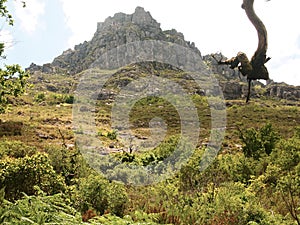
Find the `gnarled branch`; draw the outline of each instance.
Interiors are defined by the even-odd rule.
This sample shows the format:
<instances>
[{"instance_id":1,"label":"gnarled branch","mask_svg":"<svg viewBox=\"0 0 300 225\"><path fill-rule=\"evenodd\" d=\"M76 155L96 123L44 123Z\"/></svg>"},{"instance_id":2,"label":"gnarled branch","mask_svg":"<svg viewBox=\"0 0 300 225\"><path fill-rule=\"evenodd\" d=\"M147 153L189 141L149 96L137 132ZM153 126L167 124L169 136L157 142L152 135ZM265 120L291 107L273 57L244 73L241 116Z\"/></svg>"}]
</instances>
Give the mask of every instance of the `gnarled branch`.
<instances>
[{"instance_id":1,"label":"gnarled branch","mask_svg":"<svg viewBox=\"0 0 300 225\"><path fill-rule=\"evenodd\" d=\"M264 64L271 59L266 57L267 47L268 49L267 35L267 31L263 23L260 19L256 14L253 7L254 0L243 0L242 8L245 10L247 16L257 31L258 37L258 45L257 49L252 57L250 61L245 53L241 52L238 53L237 56L225 61L219 61L218 64L225 64L230 65L230 68L233 69L237 67L242 74L242 75L247 76L248 84L248 91L247 98L246 102L248 102L250 97L250 88L252 80L260 79L269 80L269 74L267 69Z\"/></svg>"}]
</instances>

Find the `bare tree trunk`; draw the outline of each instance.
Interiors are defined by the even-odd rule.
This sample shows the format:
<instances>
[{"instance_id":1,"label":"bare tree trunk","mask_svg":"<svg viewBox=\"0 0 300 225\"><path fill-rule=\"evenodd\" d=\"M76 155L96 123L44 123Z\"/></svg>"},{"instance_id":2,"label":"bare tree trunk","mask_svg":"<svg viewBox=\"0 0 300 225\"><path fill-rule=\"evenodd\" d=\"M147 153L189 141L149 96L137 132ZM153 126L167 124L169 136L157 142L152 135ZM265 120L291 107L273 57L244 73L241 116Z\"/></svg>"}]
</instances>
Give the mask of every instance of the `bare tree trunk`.
<instances>
[{"instance_id":1,"label":"bare tree trunk","mask_svg":"<svg viewBox=\"0 0 300 225\"><path fill-rule=\"evenodd\" d=\"M245 10L247 16L257 31L258 37L258 45L257 49L252 57L250 62L245 53L241 52L238 53L237 56L225 61L218 61L219 64L225 64L230 65L230 68L233 69L237 67L242 74L247 77L248 83L248 91L247 98L246 102L248 102L250 98L250 88L252 80L260 79L269 80L269 74L267 69L264 64L271 59L266 57L267 47L268 49L267 35L267 31L263 23L260 19L256 14L253 7L254 0L243 0L242 8Z\"/></svg>"}]
</instances>

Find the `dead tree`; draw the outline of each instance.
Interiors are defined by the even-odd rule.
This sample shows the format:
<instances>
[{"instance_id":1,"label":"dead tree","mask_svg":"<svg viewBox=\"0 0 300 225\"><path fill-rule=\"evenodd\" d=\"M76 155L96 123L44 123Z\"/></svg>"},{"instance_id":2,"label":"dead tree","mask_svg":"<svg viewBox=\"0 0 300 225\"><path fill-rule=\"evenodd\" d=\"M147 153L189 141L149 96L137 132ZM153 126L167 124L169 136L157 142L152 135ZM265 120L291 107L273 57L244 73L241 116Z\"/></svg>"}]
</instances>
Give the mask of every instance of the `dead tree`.
<instances>
[{"instance_id":1,"label":"dead tree","mask_svg":"<svg viewBox=\"0 0 300 225\"><path fill-rule=\"evenodd\" d=\"M266 54L268 46L267 37L267 31L263 23L260 19L256 14L253 7L254 0L243 0L242 8L245 10L247 16L257 31L258 37L258 45L257 49L252 57L250 61L245 53L239 52L236 57L234 57L228 60L222 61L223 60L218 61L218 64L223 64L230 65L230 69L238 68L242 75L247 77L248 85L248 90L246 102L248 102L250 97L251 84L252 80L260 79L269 80L269 74L267 69L265 65L270 59L269 57L267 58Z\"/></svg>"}]
</instances>

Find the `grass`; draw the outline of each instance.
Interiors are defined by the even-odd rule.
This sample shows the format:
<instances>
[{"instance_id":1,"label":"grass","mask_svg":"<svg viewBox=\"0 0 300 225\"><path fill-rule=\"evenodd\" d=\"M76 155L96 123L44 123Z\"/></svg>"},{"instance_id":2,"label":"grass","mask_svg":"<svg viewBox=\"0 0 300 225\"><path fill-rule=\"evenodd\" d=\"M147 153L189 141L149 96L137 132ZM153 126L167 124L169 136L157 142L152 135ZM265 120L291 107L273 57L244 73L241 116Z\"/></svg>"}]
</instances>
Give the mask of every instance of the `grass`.
<instances>
[{"instance_id":1,"label":"grass","mask_svg":"<svg viewBox=\"0 0 300 225\"><path fill-rule=\"evenodd\" d=\"M30 102L30 97L34 97L29 95L24 97L25 105L15 105L11 106L9 112L0 115L0 140L19 140L31 146L35 146L42 150L46 147L52 145L62 145L64 141L68 144L74 144L74 136L72 128L72 104L52 105L42 104ZM249 104L245 104L243 100L226 101L233 106L227 107L227 125L226 134L224 142L224 149L231 149L240 144L239 135L237 131L237 126L242 130L252 127L258 128L269 121L282 137L287 138L292 136L295 128L300 122L300 110L299 106L285 102L273 100L267 100L253 99ZM164 119L168 126L167 135L177 135L180 131L180 118L175 108L170 104L164 101L158 100L149 104L145 104L145 100L137 103L131 111L130 118L134 135L138 137L148 137L150 134L148 129L150 120L156 117L160 117ZM207 140L210 126L210 110L198 101L194 101L197 107L201 123L200 145ZM111 107L102 102L97 106L101 109L97 115L97 126L106 133L112 130L110 123L110 111ZM104 139L107 145L113 141L108 138Z\"/></svg>"},{"instance_id":2,"label":"grass","mask_svg":"<svg viewBox=\"0 0 300 225\"><path fill-rule=\"evenodd\" d=\"M59 147L66 145L70 147L75 146L75 135L80 134L85 134L85 128L73 123L72 112L74 105L65 103L65 96L73 93L53 92L49 91L43 82L38 84L25 95L16 99L11 99L12 104L6 114L0 114L0 144L5 145L13 144L14 149L9 150L22 155L37 151L44 151L48 153L56 169L61 170L67 166L66 162L71 159L78 149L68 150ZM181 121L180 114L172 104L165 99L154 96L140 98L129 111L129 119L130 129L135 138L144 144L137 152L129 153L117 150L130 148L122 142L121 134L126 131L122 130L115 131L111 120L114 103L113 99L97 100L94 112L96 125L95 134L82 136L85 145L97 146L98 140L102 140L102 147L115 153L113 157L119 157L123 161L146 165L162 160L165 156L170 154L177 142L168 142L170 136L179 137L181 128ZM198 198L193 192L205 195L206 190L202 190L205 186L198 185L200 189L195 189L193 181L206 184L214 176L213 182L220 183L227 180L229 175L213 163L208 171L212 174L199 173L198 166L198 160L202 155L208 142L212 123L211 119L212 113L209 106L207 97L198 95L193 93L194 83L186 80L182 82L187 90L191 91L191 100L197 110L200 127L199 142L197 148L188 164L182 168L183 172L176 175L180 182L180 193L173 192L178 189L171 183L160 183L154 186L141 187L137 186L126 186L127 193L130 200L127 204L125 214L143 218L147 216L141 213L147 212L151 215L159 215L162 220L171 222L178 221L185 216L190 217L190 212L183 212L175 207L182 205L181 200L185 201L185 195L193 197L191 203ZM226 101L226 130L220 154L215 162L220 164L222 158L230 160L223 166L230 166L234 159L238 159L241 149L241 141L239 137L239 129L243 131L249 128L261 128L267 123L271 123L276 131L284 138L292 137L295 129L300 123L300 111L299 102L282 100L253 98L247 105L244 99ZM116 95L120 94L121 87L114 77L106 85L107 89L113 90ZM159 123L167 128L166 132L162 131L158 134L149 130L149 124ZM100 166L113 167L113 163L108 159L101 162ZM151 142L153 133L162 144L158 146ZM80 175L88 173L85 164L78 170ZM126 80L126 74L131 74L132 68L128 67L124 71ZM174 74L165 75L170 72L162 71L161 76L169 77ZM179 80L180 72L174 75L174 80ZM170 210L174 209L175 214L168 214L166 209ZM84 117L88 111L83 110L80 116ZM132 212L136 209L142 210L140 214ZM50 80L50 75L44 75L45 80ZM56 81L63 79L56 74ZM116 174L122 174L121 166ZM23 145L29 146L21 152ZM135 77L139 71L138 67L134 74ZM141 175L133 173L132 177ZM139 144L137 141L128 144ZM92 80L88 80L89 84L93 84ZM118 112L124 114L124 109ZM277 207L284 209L284 205ZM186 103L180 102L181 106ZM70 168L74 164L69 164ZM123 82L123 78L119 80Z\"/></svg>"},{"instance_id":3,"label":"grass","mask_svg":"<svg viewBox=\"0 0 300 225\"><path fill-rule=\"evenodd\" d=\"M72 104L60 103L69 93L64 93L66 89L75 90L81 73L72 78L66 75L38 74L32 76L31 80L34 84L34 87L28 91L28 93L20 98L13 100L8 112L0 115L0 140L18 140L42 150L46 147L50 145L74 144L74 134L72 120ZM252 127L257 128L261 127L269 121L282 137L288 138L292 136L295 128L300 122L300 110L299 103L290 101L264 98L265 99L253 99L247 104L242 100L227 100L226 103L227 122L225 139L223 143L223 150L230 151L238 150L240 142L237 126L242 130ZM167 128L166 136L176 135L180 134L181 126L181 122L179 113L171 103L159 97L152 96L138 100L130 111L129 118L132 133L139 139L147 139L151 134L149 128L149 123L154 118L159 118L163 119ZM118 96L122 87L118 85L120 81L136 79L138 75L147 76L147 72L152 74L156 74L166 79L169 79L182 85L183 89L192 93L195 88L195 82L189 79L185 73L179 70L171 70L170 68L162 69L161 65L151 66L147 65L127 66L116 73L108 81L105 86L114 92ZM211 111L208 105L207 97L195 94L191 94L191 99L197 111L200 123L199 147L208 141L211 124ZM96 122L97 130L105 134L113 131L111 120L113 104L112 99L96 100ZM118 133L116 133L116 139L113 140L105 135L98 135L98 138L102 140L106 146L119 141ZM59 91L53 92L47 90L47 84L57 85ZM93 70L91 74L96 74L100 71ZM110 71L104 71L99 73L107 74ZM93 79L88 82L93 85ZM116 145L121 147L121 142Z\"/></svg>"},{"instance_id":4,"label":"grass","mask_svg":"<svg viewBox=\"0 0 300 225\"><path fill-rule=\"evenodd\" d=\"M63 139L60 134L62 134L69 145L74 143L72 128L72 105L68 104L60 105L59 106L36 103L33 102L33 96L29 95L24 97L25 105L12 105L7 113L0 115L1 123L2 126L6 126L4 130L0 128L0 136L2 140L5 139L22 141L28 145L38 147L39 149L43 149L47 146L52 145L63 145ZM18 130L14 133L8 131Z\"/></svg>"}]
</instances>

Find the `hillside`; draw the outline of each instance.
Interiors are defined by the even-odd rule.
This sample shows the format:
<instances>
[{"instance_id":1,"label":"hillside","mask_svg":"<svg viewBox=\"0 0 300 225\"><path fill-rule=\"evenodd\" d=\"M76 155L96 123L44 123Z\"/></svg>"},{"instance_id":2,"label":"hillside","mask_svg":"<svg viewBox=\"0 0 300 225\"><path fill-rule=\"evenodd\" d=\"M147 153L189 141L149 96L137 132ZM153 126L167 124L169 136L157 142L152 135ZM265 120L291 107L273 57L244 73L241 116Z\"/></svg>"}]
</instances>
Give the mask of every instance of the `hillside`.
<instances>
[{"instance_id":1,"label":"hillside","mask_svg":"<svg viewBox=\"0 0 300 225\"><path fill-rule=\"evenodd\" d=\"M202 56L200 51L193 42L186 41L183 34L174 29L163 31L157 21L141 7L137 7L133 14L118 13L99 23L92 39L64 52L50 63L41 66L32 63L27 70L32 74L29 81L32 85L24 96L9 99L10 107L0 118L0 224L140 224L149 225L162 224L237 225L260 224L300 224L300 126L300 88L271 81L264 85L258 81L254 82L251 101L245 104L246 82L238 72L216 62L211 55ZM226 58L221 54L214 54L214 58Z\"/></svg>"}]
</instances>

